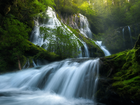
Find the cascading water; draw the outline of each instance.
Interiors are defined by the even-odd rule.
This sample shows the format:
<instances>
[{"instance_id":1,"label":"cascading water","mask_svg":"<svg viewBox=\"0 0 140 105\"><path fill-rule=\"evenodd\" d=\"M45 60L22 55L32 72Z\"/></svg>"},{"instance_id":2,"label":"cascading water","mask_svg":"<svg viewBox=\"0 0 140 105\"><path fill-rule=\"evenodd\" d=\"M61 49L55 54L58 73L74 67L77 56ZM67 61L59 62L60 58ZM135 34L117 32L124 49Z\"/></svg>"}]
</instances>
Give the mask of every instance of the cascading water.
<instances>
[{"instance_id":1,"label":"cascading water","mask_svg":"<svg viewBox=\"0 0 140 105\"><path fill-rule=\"evenodd\" d=\"M95 41L96 44L101 48L105 55L106 56L107 56L111 55L109 51L104 47L106 46L102 46L102 41Z\"/></svg>"},{"instance_id":2,"label":"cascading water","mask_svg":"<svg viewBox=\"0 0 140 105\"><path fill-rule=\"evenodd\" d=\"M131 44L133 48L133 43L132 39L131 30L129 26L128 27L129 32L131 43Z\"/></svg>"},{"instance_id":3,"label":"cascading water","mask_svg":"<svg viewBox=\"0 0 140 105\"><path fill-rule=\"evenodd\" d=\"M29 68L30 64L28 59L26 63L24 68L28 68L24 70L17 72L9 73L0 75L0 105L92 105L90 104L95 105L95 96L98 82L99 74L99 58L95 59L89 59L81 58L83 59L78 58L80 59L67 59L62 61L51 63L47 65L43 66L40 66L43 62L47 63L48 62L44 61L37 60L36 63L32 60L34 68ZM56 28L58 26L62 26L61 22L56 18L56 15L54 11L50 8L46 11L50 18L47 23L40 24L38 18L35 22L36 26L35 26L31 36L31 42L32 42L37 45L41 46L46 43L49 44L50 42L48 39L44 40L40 35L40 26L52 28ZM91 39L92 35L91 32L89 28L87 19L80 14L81 27L80 31L85 35L88 35ZM89 54L88 49L86 43L81 40L78 38L73 34L73 37L70 39L76 39L77 41L77 46L79 46L78 41L80 41L83 45L85 49L85 56L89 58ZM106 56L110 55L110 53L101 45L102 41L96 41L96 43L104 52ZM63 25L63 29L71 33L70 29ZM83 54L78 55L81 57L82 55ZM81 48L78 49L81 51Z\"/></svg>"},{"instance_id":4,"label":"cascading water","mask_svg":"<svg viewBox=\"0 0 140 105\"><path fill-rule=\"evenodd\" d=\"M80 29L79 30L80 30L80 33L83 34L85 37L92 38L92 33L91 30L90 31L89 24L87 18L81 14L79 14L80 17ZM111 55L110 52L105 48L105 46L102 46L102 41L95 41L93 40L97 46L98 45L103 51L105 55L105 56L108 56ZM89 55L89 52L87 52L86 56L88 54ZM86 49L86 46L85 46ZM88 50L85 50L88 51ZM87 48L88 49L88 48Z\"/></svg>"},{"instance_id":5,"label":"cascading water","mask_svg":"<svg viewBox=\"0 0 140 105\"><path fill-rule=\"evenodd\" d=\"M89 60L83 59L68 59L66 60L52 63L45 66L35 67L37 68L32 68L16 72L0 75L0 105L85 105L94 104L94 102L95 101L89 100L94 98L95 93L94 93L97 87L97 82L99 75L99 59L93 59Z\"/></svg>"},{"instance_id":6,"label":"cascading water","mask_svg":"<svg viewBox=\"0 0 140 105\"><path fill-rule=\"evenodd\" d=\"M92 38L92 33L89 27L89 24L87 18L81 14L79 14L80 18L80 29L79 29L81 33L82 34L86 37Z\"/></svg>"}]
</instances>

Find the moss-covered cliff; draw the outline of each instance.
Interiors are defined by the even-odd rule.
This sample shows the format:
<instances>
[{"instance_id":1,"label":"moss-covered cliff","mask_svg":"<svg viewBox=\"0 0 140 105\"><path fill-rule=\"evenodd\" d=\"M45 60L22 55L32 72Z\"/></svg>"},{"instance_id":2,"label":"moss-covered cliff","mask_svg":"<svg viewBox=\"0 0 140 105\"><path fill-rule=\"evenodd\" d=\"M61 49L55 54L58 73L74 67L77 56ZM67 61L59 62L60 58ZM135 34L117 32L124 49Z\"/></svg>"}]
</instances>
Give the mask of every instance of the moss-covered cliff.
<instances>
[{"instance_id":1,"label":"moss-covered cliff","mask_svg":"<svg viewBox=\"0 0 140 105\"><path fill-rule=\"evenodd\" d=\"M99 46L95 44L94 40L91 39L86 37L80 33L81 32L77 29L73 29L73 28L68 26L71 30L76 36L87 44L89 52L90 57L101 57L105 56L104 53ZM83 51L82 53L84 54L85 52L84 53L84 48L83 44L81 44Z\"/></svg>"},{"instance_id":2,"label":"moss-covered cliff","mask_svg":"<svg viewBox=\"0 0 140 105\"><path fill-rule=\"evenodd\" d=\"M28 41L26 41L26 45L27 44L25 51L24 49L24 53L23 53L18 57L20 58L12 56L10 53L9 51L9 53L7 52L4 54L1 53L0 56L0 72L5 72L14 70L18 70L19 69L18 62L19 64L18 60L20 61L21 69L24 66L28 59L30 62L30 67L33 67L33 62L32 60L36 61L39 60L47 60L48 62L57 61L55 60L60 60L61 58L57 55L55 53L49 52L46 50L36 45L35 45ZM2 52L1 49L0 51Z\"/></svg>"},{"instance_id":3,"label":"moss-covered cliff","mask_svg":"<svg viewBox=\"0 0 140 105\"><path fill-rule=\"evenodd\" d=\"M97 98L98 97L100 101L110 104L116 105L125 103L126 104L131 104L138 105L140 102L139 100L140 96L140 36L138 40L136 43L134 48L133 49L122 52L109 56L110 57L101 58L103 65L100 72L100 77L101 75L99 87L97 94ZM117 104L114 104L115 103Z\"/></svg>"},{"instance_id":4,"label":"moss-covered cliff","mask_svg":"<svg viewBox=\"0 0 140 105\"><path fill-rule=\"evenodd\" d=\"M79 27L83 27L80 25L85 23L80 23L81 19L80 21L80 17L79 14L73 14L75 15L67 14L59 14L58 16L57 14L57 17L62 23L66 24L69 29L80 39L86 43L88 47L90 57L101 57L105 56L103 51L102 51L100 47L95 44L94 40L93 40L90 38L86 37L82 34L81 33L79 29L81 28ZM84 47L81 43L83 54L84 57Z\"/></svg>"}]
</instances>

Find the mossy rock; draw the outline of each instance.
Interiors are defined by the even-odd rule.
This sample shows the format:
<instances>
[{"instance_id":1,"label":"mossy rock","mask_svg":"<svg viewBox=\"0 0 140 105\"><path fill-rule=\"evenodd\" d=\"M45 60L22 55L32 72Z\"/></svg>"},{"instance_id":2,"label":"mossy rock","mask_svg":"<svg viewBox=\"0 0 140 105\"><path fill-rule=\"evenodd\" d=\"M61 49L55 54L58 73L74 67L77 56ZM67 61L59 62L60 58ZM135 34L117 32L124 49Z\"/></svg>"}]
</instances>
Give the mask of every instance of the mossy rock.
<instances>
[{"instance_id":1,"label":"mossy rock","mask_svg":"<svg viewBox=\"0 0 140 105\"><path fill-rule=\"evenodd\" d=\"M139 99L140 97L140 64L139 60L140 50L139 41L140 43L140 38L139 38L135 45L135 46L133 49L124 51L107 57L101 58L101 60L103 63L103 64L100 71L100 76L101 78L110 79L110 80L111 81L100 84L100 85L97 96L98 98L102 93L102 102L108 98L114 105L114 103L121 104L132 104L132 101L134 105L139 105L140 103ZM111 98L115 98L117 100L115 100ZM104 91L105 93L103 94L102 92ZM121 100L121 102L117 101L120 100ZM105 102L108 104L111 104L109 103ZM106 85L107 84L109 85ZM109 95L106 95L107 94Z\"/></svg>"},{"instance_id":2,"label":"mossy rock","mask_svg":"<svg viewBox=\"0 0 140 105\"><path fill-rule=\"evenodd\" d=\"M34 45L34 44L28 41L29 45L29 48L25 53L26 56L33 56L33 59L44 59L49 61L53 61L58 60L61 58L59 56L52 52L49 52L41 47L37 46L39 45Z\"/></svg>"},{"instance_id":3,"label":"mossy rock","mask_svg":"<svg viewBox=\"0 0 140 105\"><path fill-rule=\"evenodd\" d=\"M28 59L29 60L30 66L31 67L33 67L33 61L31 60L37 60L37 59L49 61L50 62L58 60L59 60L63 59L59 57L59 56L52 52L49 52L41 47L40 47L36 45L35 45L29 41L27 41L28 46L22 55L20 55L20 63L22 68L26 63ZM13 60L10 59L9 55L6 57L5 56L4 54L3 57L0 53L0 70L1 74L3 72L13 71L18 70L18 62L17 57L14 61L13 63ZM4 59L6 58L6 60Z\"/></svg>"},{"instance_id":4,"label":"mossy rock","mask_svg":"<svg viewBox=\"0 0 140 105\"><path fill-rule=\"evenodd\" d=\"M122 97L122 100L133 100L135 102L140 102L138 101L140 96L140 70L139 59L138 59L140 48L138 47L136 47L131 50L124 51L101 59L101 60L104 64L105 65L101 68L103 69L103 68L105 69L101 71L107 72L106 73L106 75L102 74L99 74L104 77L106 76L106 78L110 78L111 80L108 84L109 86L104 87L107 92L107 88L108 90L109 91L114 91L114 94L118 95L120 98L121 99ZM107 96L110 97L112 97L112 95ZM109 71L110 70L112 71Z\"/></svg>"}]
</instances>

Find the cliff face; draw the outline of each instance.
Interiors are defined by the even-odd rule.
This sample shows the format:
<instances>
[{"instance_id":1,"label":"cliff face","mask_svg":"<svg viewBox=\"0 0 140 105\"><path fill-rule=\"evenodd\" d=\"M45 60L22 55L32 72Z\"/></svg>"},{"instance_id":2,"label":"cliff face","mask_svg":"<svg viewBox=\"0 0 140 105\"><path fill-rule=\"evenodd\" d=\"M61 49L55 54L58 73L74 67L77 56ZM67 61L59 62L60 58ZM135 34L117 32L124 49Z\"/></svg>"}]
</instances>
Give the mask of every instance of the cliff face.
<instances>
[{"instance_id":1,"label":"cliff face","mask_svg":"<svg viewBox=\"0 0 140 105\"><path fill-rule=\"evenodd\" d=\"M104 56L104 54L102 50L101 50L99 46L96 45L94 41L89 38L92 38L93 35L90 29L88 21L86 17L81 14L69 15L65 14L61 15L60 14L58 15L57 16L61 22L69 26L70 28L71 26L71 30L76 30L76 33L75 34L83 41L87 44L90 57L100 57ZM83 48L82 47L83 51L82 49L83 53L82 51L83 55L85 52L83 50L85 49Z\"/></svg>"},{"instance_id":2,"label":"cliff face","mask_svg":"<svg viewBox=\"0 0 140 105\"><path fill-rule=\"evenodd\" d=\"M79 29L80 27L80 18L77 14L73 15L69 15L65 14L66 15L59 15L60 19L61 17L61 22L65 24L66 24L74 29Z\"/></svg>"}]
</instances>

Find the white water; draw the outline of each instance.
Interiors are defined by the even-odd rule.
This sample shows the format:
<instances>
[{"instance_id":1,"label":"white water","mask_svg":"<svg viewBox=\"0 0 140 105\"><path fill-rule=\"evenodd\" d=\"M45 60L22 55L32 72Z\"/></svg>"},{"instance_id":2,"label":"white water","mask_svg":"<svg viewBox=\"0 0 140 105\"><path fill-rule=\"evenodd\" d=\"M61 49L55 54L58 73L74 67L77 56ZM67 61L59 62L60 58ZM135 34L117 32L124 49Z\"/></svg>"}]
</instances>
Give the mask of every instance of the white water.
<instances>
[{"instance_id":1,"label":"white water","mask_svg":"<svg viewBox=\"0 0 140 105\"><path fill-rule=\"evenodd\" d=\"M79 29L82 35L83 34L85 37L92 38L92 33L89 27L89 23L86 17L81 14L79 14L80 18L80 29Z\"/></svg>"},{"instance_id":2,"label":"white water","mask_svg":"<svg viewBox=\"0 0 140 105\"><path fill-rule=\"evenodd\" d=\"M89 60L81 59L68 59L66 60L52 63L45 66L38 67L36 68L32 68L16 72L0 75L0 105L85 105L94 104L94 101L93 101L89 99L94 99L94 95L97 87L97 82L99 75L99 59L93 59Z\"/></svg>"},{"instance_id":3,"label":"white water","mask_svg":"<svg viewBox=\"0 0 140 105\"><path fill-rule=\"evenodd\" d=\"M75 41L74 43L76 43L79 50L81 51L81 49L80 45L78 41L79 41L83 44L86 54L86 55L84 56L89 57L89 54L88 49L86 44L75 35L74 35L70 29L65 25L64 24L62 25L62 23L57 19L56 14L53 10L52 8L48 7L48 11L47 9L46 13L49 17L49 19L47 23L40 24L39 19L36 19L35 22L35 26L33 31L32 32L30 39L31 42L37 45L42 46L44 44L48 46L44 49L48 50L47 49L50 42L50 38L48 37L45 41L42 37L44 36L42 35L40 35L40 29L38 28L43 27L54 29L55 29L60 26L64 26L63 27L63 31L67 34L66 35L70 33L72 33L73 37L72 35L71 40L72 42ZM56 36L54 35L52 35L51 38L51 40L56 40ZM78 55L81 57L82 54Z\"/></svg>"},{"instance_id":4,"label":"white water","mask_svg":"<svg viewBox=\"0 0 140 105\"><path fill-rule=\"evenodd\" d=\"M107 56L111 55L109 51L105 48L106 47L102 45L102 41L95 41L96 44L101 48L105 55L106 56Z\"/></svg>"},{"instance_id":5,"label":"white water","mask_svg":"<svg viewBox=\"0 0 140 105\"><path fill-rule=\"evenodd\" d=\"M132 39L131 30L129 26L128 27L129 32L131 43L132 48L133 47L133 43Z\"/></svg>"}]
</instances>

